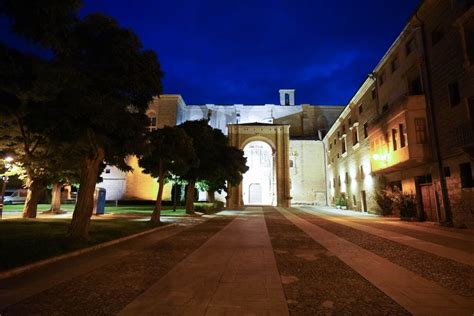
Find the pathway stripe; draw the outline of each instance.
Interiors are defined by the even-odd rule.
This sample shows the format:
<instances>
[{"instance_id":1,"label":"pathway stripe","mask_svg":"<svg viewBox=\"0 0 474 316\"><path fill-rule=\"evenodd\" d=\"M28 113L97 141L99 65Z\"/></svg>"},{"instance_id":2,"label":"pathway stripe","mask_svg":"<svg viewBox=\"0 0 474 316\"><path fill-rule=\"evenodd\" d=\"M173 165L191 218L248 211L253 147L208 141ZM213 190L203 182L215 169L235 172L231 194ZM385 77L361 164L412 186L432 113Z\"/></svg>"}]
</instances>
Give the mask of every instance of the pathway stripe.
<instances>
[{"instance_id":1,"label":"pathway stripe","mask_svg":"<svg viewBox=\"0 0 474 316\"><path fill-rule=\"evenodd\" d=\"M410 229L416 231L458 239L471 242L474 242L474 235L471 235L467 230L465 233L455 232L453 228L449 228L452 230L447 230L448 228L440 228L428 227L425 225L421 226L415 223L406 221L395 220L388 218L383 218L379 216L361 216L361 212L353 211L348 211L357 216L355 220L360 220L368 223L372 222L387 225L396 226L402 228ZM312 209L326 213L336 215L336 214L346 218L354 219L354 215L349 214L345 214L340 212L335 213L331 208L318 206L317 208L311 206L311 210Z\"/></svg>"},{"instance_id":2,"label":"pathway stripe","mask_svg":"<svg viewBox=\"0 0 474 316\"><path fill-rule=\"evenodd\" d=\"M471 315L474 311L474 300L457 295L448 290L441 287L436 284L421 277L412 272L397 265L325 230L313 224L282 208L277 208L283 215L312 238L330 251L369 281L414 315L445 315L449 314L462 315Z\"/></svg>"},{"instance_id":3,"label":"pathway stripe","mask_svg":"<svg viewBox=\"0 0 474 316\"><path fill-rule=\"evenodd\" d=\"M239 216L228 225L180 263L166 275L133 301L121 311L119 315L154 314L207 315L237 314L241 315L250 314L288 315L288 309L266 225L261 208L254 207L244 210L245 216Z\"/></svg>"},{"instance_id":4,"label":"pathway stripe","mask_svg":"<svg viewBox=\"0 0 474 316\"><path fill-rule=\"evenodd\" d=\"M456 261L467 265L474 266L474 255L460 250L451 248L422 240L409 236L391 231L376 228L350 221L344 218L340 218L328 215L322 215L312 211L302 208L296 208L306 213L319 217L347 226L357 229L382 238L397 242L397 243L414 248Z\"/></svg>"}]
</instances>

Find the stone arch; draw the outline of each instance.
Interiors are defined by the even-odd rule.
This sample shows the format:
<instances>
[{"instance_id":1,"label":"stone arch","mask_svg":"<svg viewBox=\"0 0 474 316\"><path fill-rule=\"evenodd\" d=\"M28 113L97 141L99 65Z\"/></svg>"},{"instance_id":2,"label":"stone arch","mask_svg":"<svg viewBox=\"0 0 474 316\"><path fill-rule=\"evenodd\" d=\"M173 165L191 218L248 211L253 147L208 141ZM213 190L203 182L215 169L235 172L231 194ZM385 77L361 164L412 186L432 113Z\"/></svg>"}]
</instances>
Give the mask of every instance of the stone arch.
<instances>
[{"instance_id":1,"label":"stone arch","mask_svg":"<svg viewBox=\"0 0 474 316\"><path fill-rule=\"evenodd\" d=\"M243 150L245 147L247 145L252 142L259 141L261 141L267 143L272 149L273 153L277 152L276 151L276 146L274 142L269 138L264 136L258 135L254 135L256 136L252 136L245 139L240 146L239 149Z\"/></svg>"},{"instance_id":2,"label":"stone arch","mask_svg":"<svg viewBox=\"0 0 474 316\"><path fill-rule=\"evenodd\" d=\"M248 123L246 124L229 124L228 128L229 144L242 150L249 144L256 141L260 141L269 145L272 151L272 157L274 169L275 187L274 199L271 204L282 207L289 207L291 198L290 193L289 164L289 125L279 124ZM249 203L243 199L243 187L241 182L239 186L231 186L228 191L227 204L227 208L241 207Z\"/></svg>"}]
</instances>

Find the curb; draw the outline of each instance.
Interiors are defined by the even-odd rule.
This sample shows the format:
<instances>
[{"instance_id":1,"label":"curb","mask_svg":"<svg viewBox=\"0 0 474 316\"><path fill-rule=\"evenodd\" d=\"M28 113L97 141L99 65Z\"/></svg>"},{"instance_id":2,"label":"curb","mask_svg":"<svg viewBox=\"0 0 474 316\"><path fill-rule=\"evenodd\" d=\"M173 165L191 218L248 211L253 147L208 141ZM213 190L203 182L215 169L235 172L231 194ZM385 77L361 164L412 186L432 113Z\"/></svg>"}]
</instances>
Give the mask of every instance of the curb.
<instances>
[{"instance_id":1,"label":"curb","mask_svg":"<svg viewBox=\"0 0 474 316\"><path fill-rule=\"evenodd\" d=\"M74 257L116 244L138 237L171 227L178 226L174 223L173 223L160 227L154 228L131 235L130 235L99 244L86 248L80 249L72 252L57 256L49 258L29 264L8 270L6 271L0 272L0 280L4 279L26 272L55 262Z\"/></svg>"}]
</instances>

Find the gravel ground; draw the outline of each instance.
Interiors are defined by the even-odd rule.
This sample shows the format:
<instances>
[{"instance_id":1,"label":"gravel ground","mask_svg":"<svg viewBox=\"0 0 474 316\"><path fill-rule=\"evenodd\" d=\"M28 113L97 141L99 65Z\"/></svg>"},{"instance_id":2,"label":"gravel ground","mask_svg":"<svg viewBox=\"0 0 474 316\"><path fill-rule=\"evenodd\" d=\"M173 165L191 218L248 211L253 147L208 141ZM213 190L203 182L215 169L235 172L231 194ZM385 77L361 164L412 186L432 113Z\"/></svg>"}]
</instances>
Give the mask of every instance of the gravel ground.
<instances>
[{"instance_id":1,"label":"gravel ground","mask_svg":"<svg viewBox=\"0 0 474 316\"><path fill-rule=\"evenodd\" d=\"M162 240L150 247L138 251L112 265L94 270L90 274L79 277L53 287L43 292L29 298L0 312L1 315L109 315L117 313L136 297L142 293L167 273L177 264L207 241L211 237L225 227L234 217L217 217L195 226L169 238Z\"/></svg>"},{"instance_id":2,"label":"gravel ground","mask_svg":"<svg viewBox=\"0 0 474 316\"><path fill-rule=\"evenodd\" d=\"M265 218L287 301L290 314L297 315L410 315L407 311L357 273L294 225L278 212L271 208L265 208Z\"/></svg>"},{"instance_id":3,"label":"gravel ground","mask_svg":"<svg viewBox=\"0 0 474 316\"><path fill-rule=\"evenodd\" d=\"M467 241L465 240L432 234L428 232L415 231L410 229L397 226L393 226L389 224L378 223L370 221L364 220L350 220L356 223L384 230L398 233L425 241L434 243L448 247L458 249L470 253L474 253L474 242Z\"/></svg>"},{"instance_id":4,"label":"gravel ground","mask_svg":"<svg viewBox=\"0 0 474 316\"><path fill-rule=\"evenodd\" d=\"M465 296L474 296L474 267L469 266L461 263L407 246L340 224L331 221L318 216L309 214L299 210L292 208L291 211L302 218L332 233L376 254L429 280L436 282L441 286L450 289L459 294Z\"/></svg>"}]
</instances>

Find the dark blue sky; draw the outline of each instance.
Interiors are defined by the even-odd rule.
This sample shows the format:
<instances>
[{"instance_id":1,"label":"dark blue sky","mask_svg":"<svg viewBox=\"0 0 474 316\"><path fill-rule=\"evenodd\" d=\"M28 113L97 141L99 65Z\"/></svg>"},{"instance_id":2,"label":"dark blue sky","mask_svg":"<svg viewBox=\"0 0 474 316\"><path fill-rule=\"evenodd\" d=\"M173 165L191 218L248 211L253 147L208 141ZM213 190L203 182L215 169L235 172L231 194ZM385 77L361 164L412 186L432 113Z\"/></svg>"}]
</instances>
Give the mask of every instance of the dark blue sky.
<instances>
[{"instance_id":1,"label":"dark blue sky","mask_svg":"<svg viewBox=\"0 0 474 316\"><path fill-rule=\"evenodd\" d=\"M362 82L401 31L419 0L382 1L378 0L301 0L285 1L209 0L205 1L189 0L158 1L154 0L85 0L81 14L93 12L102 12L117 19L122 26L133 29L140 37L145 47L157 51L164 73L164 93L180 93L188 104L212 103L221 104L236 103L257 104L278 102L278 88L296 88L296 102L316 104L346 104ZM0 30L0 34L5 41L4 31Z\"/></svg>"}]
</instances>

